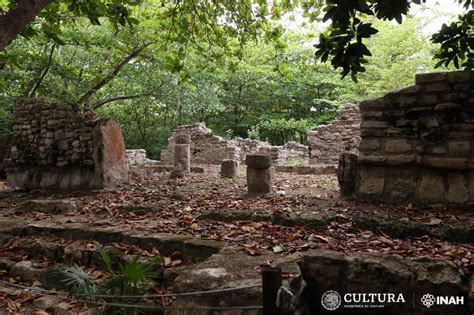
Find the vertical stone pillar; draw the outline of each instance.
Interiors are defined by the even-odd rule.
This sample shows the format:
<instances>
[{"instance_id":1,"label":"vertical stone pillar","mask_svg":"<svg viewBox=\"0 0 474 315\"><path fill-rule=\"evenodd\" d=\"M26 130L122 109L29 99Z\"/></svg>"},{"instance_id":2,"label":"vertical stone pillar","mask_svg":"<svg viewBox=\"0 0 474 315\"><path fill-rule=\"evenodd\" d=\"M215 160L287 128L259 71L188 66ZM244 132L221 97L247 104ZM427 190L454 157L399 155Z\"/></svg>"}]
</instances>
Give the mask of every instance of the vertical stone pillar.
<instances>
[{"instance_id":1,"label":"vertical stone pillar","mask_svg":"<svg viewBox=\"0 0 474 315\"><path fill-rule=\"evenodd\" d=\"M354 194L357 177L358 155L354 153L348 152L343 152L340 156L339 161L338 168L337 172L340 189L340 193L342 197L350 197Z\"/></svg>"},{"instance_id":2,"label":"vertical stone pillar","mask_svg":"<svg viewBox=\"0 0 474 315\"><path fill-rule=\"evenodd\" d=\"M190 157L190 134L179 134L175 136L174 157L174 165L175 169L171 172L171 177L183 177L190 173L191 166Z\"/></svg>"},{"instance_id":3,"label":"vertical stone pillar","mask_svg":"<svg viewBox=\"0 0 474 315\"><path fill-rule=\"evenodd\" d=\"M237 161L228 159L230 160L223 160L221 163L221 176L227 178L233 178L237 177L239 165Z\"/></svg>"},{"instance_id":4,"label":"vertical stone pillar","mask_svg":"<svg viewBox=\"0 0 474 315\"><path fill-rule=\"evenodd\" d=\"M93 156L95 168L95 177L96 181L95 186L100 187L115 187L129 180L128 174L129 168L126 157L124 141L120 124L112 120L102 118L94 129L93 144L94 142L94 151ZM69 172L71 179L62 181L62 188L69 189L72 187L77 187L83 180L80 172Z\"/></svg>"},{"instance_id":5,"label":"vertical stone pillar","mask_svg":"<svg viewBox=\"0 0 474 315\"><path fill-rule=\"evenodd\" d=\"M247 180L248 196L253 197L268 194L272 192L272 185L273 171L271 167L271 159L270 155L259 154L246 155L247 175Z\"/></svg>"}]
</instances>

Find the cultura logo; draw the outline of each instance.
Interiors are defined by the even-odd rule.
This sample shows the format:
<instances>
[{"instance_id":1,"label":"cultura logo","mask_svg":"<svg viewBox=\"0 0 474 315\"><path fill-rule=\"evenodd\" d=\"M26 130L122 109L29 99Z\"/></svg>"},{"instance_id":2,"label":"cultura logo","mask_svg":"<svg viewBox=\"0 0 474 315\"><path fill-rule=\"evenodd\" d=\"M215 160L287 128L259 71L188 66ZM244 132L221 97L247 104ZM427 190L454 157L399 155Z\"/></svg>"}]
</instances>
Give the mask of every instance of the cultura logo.
<instances>
[{"instance_id":1,"label":"cultura logo","mask_svg":"<svg viewBox=\"0 0 474 315\"><path fill-rule=\"evenodd\" d=\"M331 311L335 310L340 307L342 300L340 294L336 291L332 290L328 290L322 295L321 302L323 307L327 310Z\"/></svg>"},{"instance_id":2,"label":"cultura logo","mask_svg":"<svg viewBox=\"0 0 474 315\"><path fill-rule=\"evenodd\" d=\"M421 300L422 304L428 308L429 308L435 304L436 300L434 296L435 295L430 294L426 294L422 296Z\"/></svg>"}]
</instances>

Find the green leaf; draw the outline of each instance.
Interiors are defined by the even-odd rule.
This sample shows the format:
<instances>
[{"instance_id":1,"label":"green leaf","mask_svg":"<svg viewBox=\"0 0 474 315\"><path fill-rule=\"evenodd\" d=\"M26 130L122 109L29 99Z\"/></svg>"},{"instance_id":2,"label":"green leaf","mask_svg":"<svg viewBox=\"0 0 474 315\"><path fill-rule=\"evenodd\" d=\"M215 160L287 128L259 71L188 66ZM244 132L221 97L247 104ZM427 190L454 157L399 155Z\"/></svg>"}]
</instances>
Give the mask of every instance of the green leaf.
<instances>
[{"instance_id":1,"label":"green leaf","mask_svg":"<svg viewBox=\"0 0 474 315\"><path fill-rule=\"evenodd\" d=\"M106 265L107 269L110 274L114 274L112 267L112 264L110 256L108 252L104 250L104 249L100 243L96 242L95 243L96 247L100 254L105 265Z\"/></svg>"}]
</instances>

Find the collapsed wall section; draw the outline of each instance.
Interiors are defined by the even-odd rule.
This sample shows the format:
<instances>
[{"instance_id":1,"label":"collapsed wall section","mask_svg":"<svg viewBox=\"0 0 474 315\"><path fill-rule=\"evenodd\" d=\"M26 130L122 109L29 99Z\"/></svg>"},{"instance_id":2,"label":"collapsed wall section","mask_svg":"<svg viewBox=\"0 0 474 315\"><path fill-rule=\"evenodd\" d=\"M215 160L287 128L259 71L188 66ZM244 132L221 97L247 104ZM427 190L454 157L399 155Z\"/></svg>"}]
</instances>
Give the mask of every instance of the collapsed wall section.
<instances>
[{"instance_id":1,"label":"collapsed wall section","mask_svg":"<svg viewBox=\"0 0 474 315\"><path fill-rule=\"evenodd\" d=\"M309 153L308 148L301 144L294 142L289 142L282 146L274 146L262 141L251 139L245 139L239 138L231 140L227 140L219 136L214 135L211 129L207 128L202 122L195 124L178 126L173 132L172 136L168 139L169 143L166 149L161 152L160 162L167 164L172 164L175 140L176 135L183 134L188 134L191 138L191 160L193 164L220 164L222 160L230 159L238 161L242 163L245 161L245 156L252 153L266 153L270 155L274 165L283 165L293 161L300 164L306 164L308 159Z\"/></svg>"},{"instance_id":2,"label":"collapsed wall section","mask_svg":"<svg viewBox=\"0 0 474 315\"><path fill-rule=\"evenodd\" d=\"M354 104L350 104L345 106L342 110L339 118L326 125L322 125L311 131L307 135L307 139L310 152L309 164L322 164L337 165L341 153L345 151L349 152L358 153L358 147L360 140L360 111L358 105Z\"/></svg>"},{"instance_id":3,"label":"collapsed wall section","mask_svg":"<svg viewBox=\"0 0 474 315\"><path fill-rule=\"evenodd\" d=\"M38 188L51 188L68 189L113 187L128 180L128 167L125 155L125 148L120 125L112 120L104 119L90 119L75 110L70 104L50 104L38 99L31 99L19 103L16 108L14 126L15 136L14 141L7 164L7 181L11 186L29 189Z\"/></svg>"},{"instance_id":4,"label":"collapsed wall section","mask_svg":"<svg viewBox=\"0 0 474 315\"><path fill-rule=\"evenodd\" d=\"M359 103L362 117L360 152L358 159L341 158L341 164L346 171L341 170L340 174L355 174L353 186L355 195L369 200L426 202L433 203L474 203L474 72L455 72L418 74L414 85L398 91L391 92L380 98ZM356 167L356 173L346 169Z\"/></svg>"},{"instance_id":5,"label":"collapsed wall section","mask_svg":"<svg viewBox=\"0 0 474 315\"><path fill-rule=\"evenodd\" d=\"M145 149L127 149L126 152L126 156L128 163L129 167L141 166L155 164L159 162L157 161L147 158L147 153Z\"/></svg>"}]
</instances>

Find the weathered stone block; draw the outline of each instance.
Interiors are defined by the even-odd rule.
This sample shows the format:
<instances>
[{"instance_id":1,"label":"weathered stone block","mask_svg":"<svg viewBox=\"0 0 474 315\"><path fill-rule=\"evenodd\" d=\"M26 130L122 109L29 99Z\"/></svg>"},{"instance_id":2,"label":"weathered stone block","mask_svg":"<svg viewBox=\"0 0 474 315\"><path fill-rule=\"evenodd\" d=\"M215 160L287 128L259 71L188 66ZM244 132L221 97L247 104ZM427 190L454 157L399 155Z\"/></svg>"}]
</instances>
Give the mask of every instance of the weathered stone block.
<instances>
[{"instance_id":1,"label":"weathered stone block","mask_svg":"<svg viewBox=\"0 0 474 315\"><path fill-rule=\"evenodd\" d=\"M389 201L399 201L410 200L414 196L417 180L417 174L416 170L412 167L388 167L385 171L385 189L384 193Z\"/></svg>"},{"instance_id":2,"label":"weathered stone block","mask_svg":"<svg viewBox=\"0 0 474 315\"><path fill-rule=\"evenodd\" d=\"M361 122L361 128L366 129L384 129L389 127L389 125L387 122L383 121L380 121L366 120Z\"/></svg>"},{"instance_id":3,"label":"weathered stone block","mask_svg":"<svg viewBox=\"0 0 474 315\"><path fill-rule=\"evenodd\" d=\"M115 187L128 181L128 165L125 152L125 145L120 124L112 120L105 119L98 122L97 126L94 130L94 138L95 142L94 153L94 163L96 171L96 177L98 178L99 186L106 187Z\"/></svg>"},{"instance_id":4,"label":"weathered stone block","mask_svg":"<svg viewBox=\"0 0 474 315\"><path fill-rule=\"evenodd\" d=\"M468 159L466 158L453 158L439 157L426 156L422 157L421 163L426 166L435 168L452 169L456 169L460 170L467 169L468 167Z\"/></svg>"},{"instance_id":5,"label":"weathered stone block","mask_svg":"<svg viewBox=\"0 0 474 315\"><path fill-rule=\"evenodd\" d=\"M419 119L420 117L431 116L433 113L433 109L430 107L414 107L416 108L411 108L406 111L406 118L409 119Z\"/></svg>"},{"instance_id":6,"label":"weathered stone block","mask_svg":"<svg viewBox=\"0 0 474 315\"><path fill-rule=\"evenodd\" d=\"M449 85L441 83L433 83L425 86L425 91L428 93L444 93L452 91L452 89Z\"/></svg>"},{"instance_id":7,"label":"weathered stone block","mask_svg":"<svg viewBox=\"0 0 474 315\"><path fill-rule=\"evenodd\" d=\"M455 172L457 173L452 173L448 174L448 193L447 197L449 203L465 203L469 198L469 194L468 185L464 174L460 172Z\"/></svg>"},{"instance_id":8,"label":"weathered stone block","mask_svg":"<svg viewBox=\"0 0 474 315\"><path fill-rule=\"evenodd\" d=\"M412 150L412 146L411 145L407 140L403 139L397 139L395 140L389 140L385 142L385 151L391 153L404 153Z\"/></svg>"},{"instance_id":9,"label":"weathered stone block","mask_svg":"<svg viewBox=\"0 0 474 315\"><path fill-rule=\"evenodd\" d=\"M190 144L191 142L191 135L189 134L178 134L174 136L174 140L176 144Z\"/></svg>"},{"instance_id":10,"label":"weathered stone block","mask_svg":"<svg viewBox=\"0 0 474 315\"><path fill-rule=\"evenodd\" d=\"M470 170L471 171L465 172L466 179L468 183L468 188L469 192L470 200L474 200L474 171Z\"/></svg>"},{"instance_id":11,"label":"weathered stone block","mask_svg":"<svg viewBox=\"0 0 474 315\"><path fill-rule=\"evenodd\" d=\"M456 103L440 103L435 106L435 111L438 112L450 111L455 110L459 108L460 108L460 104Z\"/></svg>"},{"instance_id":12,"label":"weathered stone block","mask_svg":"<svg viewBox=\"0 0 474 315\"><path fill-rule=\"evenodd\" d=\"M367 111L369 112L365 112L361 113L361 117L366 118L380 118L384 116L384 115L383 111Z\"/></svg>"},{"instance_id":13,"label":"weathered stone block","mask_svg":"<svg viewBox=\"0 0 474 315\"><path fill-rule=\"evenodd\" d=\"M454 91L459 92L457 91L464 92L462 91L467 91L471 90L471 85L469 84L456 84L454 87Z\"/></svg>"},{"instance_id":14,"label":"weathered stone block","mask_svg":"<svg viewBox=\"0 0 474 315\"><path fill-rule=\"evenodd\" d=\"M73 212L79 210L83 206L82 202L76 200L68 199L59 199L47 200L37 199L35 200L30 200L24 203L21 207L22 210L27 211L36 211L50 213L62 213Z\"/></svg>"},{"instance_id":15,"label":"weathered stone block","mask_svg":"<svg viewBox=\"0 0 474 315\"><path fill-rule=\"evenodd\" d=\"M428 154L433 155L444 155L448 153L448 148L446 144L438 145L424 144L420 144L416 146L416 150L420 155L420 159L422 155Z\"/></svg>"},{"instance_id":16,"label":"weathered stone block","mask_svg":"<svg viewBox=\"0 0 474 315\"><path fill-rule=\"evenodd\" d=\"M471 155L471 145L470 141L452 141L448 142L448 147L449 153L451 156L460 157L470 157Z\"/></svg>"},{"instance_id":17,"label":"weathered stone block","mask_svg":"<svg viewBox=\"0 0 474 315\"><path fill-rule=\"evenodd\" d=\"M358 158L357 154L352 153L348 152L343 152L340 156L338 168L337 172L340 189L341 196L348 197L352 195L355 191L356 184L357 178Z\"/></svg>"},{"instance_id":18,"label":"weathered stone block","mask_svg":"<svg viewBox=\"0 0 474 315\"><path fill-rule=\"evenodd\" d=\"M184 174L189 174L190 172L191 167L190 156L190 145L188 144L175 144L174 149L174 165L176 170L180 170L184 172Z\"/></svg>"},{"instance_id":19,"label":"weathered stone block","mask_svg":"<svg viewBox=\"0 0 474 315\"><path fill-rule=\"evenodd\" d=\"M362 139L359 145L359 150L362 151L373 151L377 150L381 148L381 141L375 138L364 138L366 139Z\"/></svg>"},{"instance_id":20,"label":"weathered stone block","mask_svg":"<svg viewBox=\"0 0 474 315\"><path fill-rule=\"evenodd\" d=\"M422 87L419 85L414 85L407 87L400 90L398 92L403 95L407 95L416 94L422 91Z\"/></svg>"},{"instance_id":21,"label":"weathered stone block","mask_svg":"<svg viewBox=\"0 0 474 315\"><path fill-rule=\"evenodd\" d=\"M461 83L465 83L469 81L471 76L473 74L467 71L455 71L453 72L448 72L446 75L448 82L452 84Z\"/></svg>"},{"instance_id":22,"label":"weathered stone block","mask_svg":"<svg viewBox=\"0 0 474 315\"><path fill-rule=\"evenodd\" d=\"M435 116L431 116L423 116L419 118L419 121L420 125L424 127L429 129L431 128L435 128L439 127L440 123L438 118Z\"/></svg>"},{"instance_id":23,"label":"weathered stone block","mask_svg":"<svg viewBox=\"0 0 474 315\"><path fill-rule=\"evenodd\" d=\"M395 126L399 128L413 128L418 126L418 121L416 120L415 120L402 119L395 121Z\"/></svg>"},{"instance_id":24,"label":"weathered stone block","mask_svg":"<svg viewBox=\"0 0 474 315\"><path fill-rule=\"evenodd\" d=\"M441 82L445 80L446 78L446 74L444 73L423 73L421 74L416 74L415 79L416 84L422 84L436 82Z\"/></svg>"},{"instance_id":25,"label":"weathered stone block","mask_svg":"<svg viewBox=\"0 0 474 315\"><path fill-rule=\"evenodd\" d=\"M58 130L54 132L54 138L57 140L63 140L65 137L64 131L62 130Z\"/></svg>"},{"instance_id":26,"label":"weathered stone block","mask_svg":"<svg viewBox=\"0 0 474 315\"><path fill-rule=\"evenodd\" d=\"M373 164L377 165L384 164L386 161L387 157L384 155L376 155L366 154L361 151L361 152L358 159L360 164L369 164L367 165Z\"/></svg>"},{"instance_id":27,"label":"weathered stone block","mask_svg":"<svg viewBox=\"0 0 474 315\"><path fill-rule=\"evenodd\" d=\"M427 170L424 170L421 175L421 180L418 191L418 198L423 201L432 202L441 202L446 200L446 193L443 176L435 172Z\"/></svg>"},{"instance_id":28,"label":"weathered stone block","mask_svg":"<svg viewBox=\"0 0 474 315\"><path fill-rule=\"evenodd\" d=\"M272 192L272 186L273 172L272 168L260 168L256 169L256 168L247 167L247 179L248 197L254 197L263 195L268 194Z\"/></svg>"},{"instance_id":29,"label":"weathered stone block","mask_svg":"<svg viewBox=\"0 0 474 315\"><path fill-rule=\"evenodd\" d=\"M258 169L266 169L272 166L270 155L264 154L252 154L246 156L246 161L245 159L246 164L249 168Z\"/></svg>"},{"instance_id":30,"label":"weathered stone block","mask_svg":"<svg viewBox=\"0 0 474 315\"><path fill-rule=\"evenodd\" d=\"M469 95L466 93L449 93L451 94L441 95L440 98L441 102L462 102L469 98Z\"/></svg>"},{"instance_id":31,"label":"weathered stone block","mask_svg":"<svg viewBox=\"0 0 474 315\"><path fill-rule=\"evenodd\" d=\"M416 106L418 104L418 100L416 97L412 96L402 96L392 101L393 104L397 104L396 108L404 108Z\"/></svg>"},{"instance_id":32,"label":"weathered stone block","mask_svg":"<svg viewBox=\"0 0 474 315\"><path fill-rule=\"evenodd\" d=\"M221 176L227 178L233 178L237 177L238 173L238 170L239 166L238 161L232 160L223 160L221 164Z\"/></svg>"},{"instance_id":33,"label":"weathered stone block","mask_svg":"<svg viewBox=\"0 0 474 315\"><path fill-rule=\"evenodd\" d=\"M385 169L382 167L360 166L358 174L359 174L359 180L357 190L358 193L364 195L377 195L382 194L384 190L385 178Z\"/></svg>"},{"instance_id":34,"label":"weathered stone block","mask_svg":"<svg viewBox=\"0 0 474 315\"><path fill-rule=\"evenodd\" d=\"M405 113L405 111L401 110L389 110L384 112L384 117L390 119L394 119L392 118L398 119L403 117Z\"/></svg>"},{"instance_id":35,"label":"weathered stone block","mask_svg":"<svg viewBox=\"0 0 474 315\"><path fill-rule=\"evenodd\" d=\"M385 164L389 166L394 166L410 164L414 164L418 160L416 155L412 154L401 154L399 155L387 155L385 158Z\"/></svg>"},{"instance_id":36,"label":"weathered stone block","mask_svg":"<svg viewBox=\"0 0 474 315\"><path fill-rule=\"evenodd\" d=\"M379 111L384 109L384 102L383 98L378 98L376 99L368 100L360 102L359 106L361 111L370 111L372 110Z\"/></svg>"}]
</instances>

